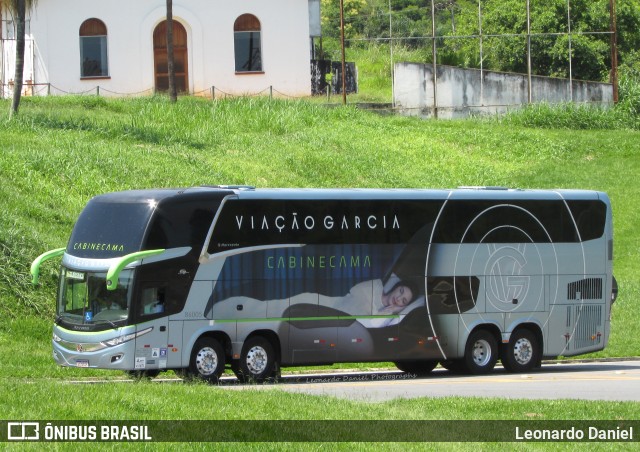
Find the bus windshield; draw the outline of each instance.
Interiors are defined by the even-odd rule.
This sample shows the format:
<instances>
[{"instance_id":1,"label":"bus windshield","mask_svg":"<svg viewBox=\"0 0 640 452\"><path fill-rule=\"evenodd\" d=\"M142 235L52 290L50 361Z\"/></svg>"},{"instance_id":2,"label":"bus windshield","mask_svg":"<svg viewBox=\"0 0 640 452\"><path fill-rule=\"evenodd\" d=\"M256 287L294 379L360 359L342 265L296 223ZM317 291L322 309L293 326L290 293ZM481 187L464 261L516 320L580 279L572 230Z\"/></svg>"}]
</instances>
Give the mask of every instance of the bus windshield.
<instances>
[{"instance_id":1,"label":"bus windshield","mask_svg":"<svg viewBox=\"0 0 640 452\"><path fill-rule=\"evenodd\" d=\"M113 324L117 322L125 321L129 316L129 309L131 298L132 269L121 272L117 289L109 292L106 287L106 273L102 272L91 273L71 270L63 267L60 277L60 288L58 297L57 312L59 319L74 325L86 325Z\"/></svg>"}]
</instances>

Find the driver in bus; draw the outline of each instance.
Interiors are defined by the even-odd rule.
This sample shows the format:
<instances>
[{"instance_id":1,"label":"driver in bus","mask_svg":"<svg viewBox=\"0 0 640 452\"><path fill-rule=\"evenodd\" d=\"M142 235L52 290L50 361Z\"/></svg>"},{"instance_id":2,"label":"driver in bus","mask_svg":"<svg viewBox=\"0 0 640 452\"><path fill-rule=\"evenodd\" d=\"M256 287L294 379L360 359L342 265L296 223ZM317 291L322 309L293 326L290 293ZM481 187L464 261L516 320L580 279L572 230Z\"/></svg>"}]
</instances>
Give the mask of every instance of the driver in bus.
<instances>
[{"instance_id":1,"label":"driver in bus","mask_svg":"<svg viewBox=\"0 0 640 452\"><path fill-rule=\"evenodd\" d=\"M153 298L151 302L147 303L144 307L144 314L148 315L149 314L161 313L164 312L164 293L158 292L155 298Z\"/></svg>"},{"instance_id":2,"label":"driver in bus","mask_svg":"<svg viewBox=\"0 0 640 452\"><path fill-rule=\"evenodd\" d=\"M108 310L122 310L122 307L116 302L111 298L110 297L108 298L100 298L99 300L100 312Z\"/></svg>"}]
</instances>

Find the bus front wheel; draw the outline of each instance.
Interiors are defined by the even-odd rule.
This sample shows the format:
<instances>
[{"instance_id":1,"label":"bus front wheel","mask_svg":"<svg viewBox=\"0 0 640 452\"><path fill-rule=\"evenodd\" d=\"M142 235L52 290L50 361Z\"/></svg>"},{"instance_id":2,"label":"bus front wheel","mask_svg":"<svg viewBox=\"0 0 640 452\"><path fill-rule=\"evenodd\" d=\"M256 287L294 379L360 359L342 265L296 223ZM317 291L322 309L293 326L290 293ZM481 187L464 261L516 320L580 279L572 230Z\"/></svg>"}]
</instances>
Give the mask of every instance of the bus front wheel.
<instances>
[{"instance_id":1,"label":"bus front wheel","mask_svg":"<svg viewBox=\"0 0 640 452\"><path fill-rule=\"evenodd\" d=\"M213 383L218 381L225 368L225 357L223 347L216 339L208 337L204 337L197 340L193 349L190 362L189 373L197 378Z\"/></svg>"},{"instance_id":2,"label":"bus front wheel","mask_svg":"<svg viewBox=\"0 0 640 452\"><path fill-rule=\"evenodd\" d=\"M238 379L243 382L262 382L269 379L277 377L277 365L276 356L272 345L265 337L257 336L247 340L244 345L238 362L233 363L232 368Z\"/></svg>"},{"instance_id":3,"label":"bus front wheel","mask_svg":"<svg viewBox=\"0 0 640 452\"><path fill-rule=\"evenodd\" d=\"M465 350L464 361L465 367L469 374L484 374L490 372L495 366L498 356L498 348L497 341L493 335L488 330L476 330L469 336Z\"/></svg>"},{"instance_id":4,"label":"bus front wheel","mask_svg":"<svg viewBox=\"0 0 640 452\"><path fill-rule=\"evenodd\" d=\"M505 345L503 349L502 360L503 367L509 372L527 372L536 366L540 358L540 349L536 335L527 329L519 329L512 333L509 343Z\"/></svg>"}]
</instances>

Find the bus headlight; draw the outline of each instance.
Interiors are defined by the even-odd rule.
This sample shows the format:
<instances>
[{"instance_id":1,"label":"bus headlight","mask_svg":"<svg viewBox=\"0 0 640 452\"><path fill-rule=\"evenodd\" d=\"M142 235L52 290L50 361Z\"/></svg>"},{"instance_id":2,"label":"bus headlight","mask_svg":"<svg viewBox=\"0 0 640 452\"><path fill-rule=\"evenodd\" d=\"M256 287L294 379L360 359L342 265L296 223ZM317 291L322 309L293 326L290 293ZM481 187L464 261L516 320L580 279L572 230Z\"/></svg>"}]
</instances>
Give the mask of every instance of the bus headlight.
<instances>
[{"instance_id":1,"label":"bus headlight","mask_svg":"<svg viewBox=\"0 0 640 452\"><path fill-rule=\"evenodd\" d=\"M53 334L53 341L56 342L60 342L61 340L61 338L54 333Z\"/></svg>"},{"instance_id":2,"label":"bus headlight","mask_svg":"<svg viewBox=\"0 0 640 452\"><path fill-rule=\"evenodd\" d=\"M119 336L110 340L101 342L104 346L113 347L132 340L143 335L148 333L153 330L153 326L144 330L138 332L132 333L125 335Z\"/></svg>"}]
</instances>

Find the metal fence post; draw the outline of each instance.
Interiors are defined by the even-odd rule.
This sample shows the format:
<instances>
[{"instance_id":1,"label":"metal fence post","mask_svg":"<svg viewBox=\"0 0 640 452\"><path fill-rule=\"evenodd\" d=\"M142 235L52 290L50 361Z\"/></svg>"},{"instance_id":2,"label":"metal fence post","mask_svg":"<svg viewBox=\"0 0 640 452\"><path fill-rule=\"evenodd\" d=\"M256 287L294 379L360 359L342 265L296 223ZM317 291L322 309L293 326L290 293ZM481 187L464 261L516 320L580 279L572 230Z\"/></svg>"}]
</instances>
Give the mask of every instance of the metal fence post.
<instances>
[{"instance_id":1,"label":"metal fence post","mask_svg":"<svg viewBox=\"0 0 640 452\"><path fill-rule=\"evenodd\" d=\"M435 12L435 1L431 0L432 26L432 58L433 60L432 65L433 75L432 73L433 87L433 116L436 120L438 117L437 90L437 52L436 35Z\"/></svg>"},{"instance_id":2,"label":"metal fence post","mask_svg":"<svg viewBox=\"0 0 640 452\"><path fill-rule=\"evenodd\" d=\"M526 5L527 29L527 69L528 91L528 103L531 104L532 102L532 75L531 52L531 38L530 15L530 0L527 0Z\"/></svg>"}]
</instances>

